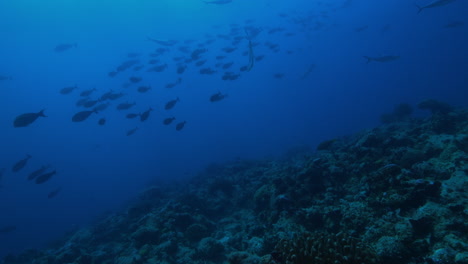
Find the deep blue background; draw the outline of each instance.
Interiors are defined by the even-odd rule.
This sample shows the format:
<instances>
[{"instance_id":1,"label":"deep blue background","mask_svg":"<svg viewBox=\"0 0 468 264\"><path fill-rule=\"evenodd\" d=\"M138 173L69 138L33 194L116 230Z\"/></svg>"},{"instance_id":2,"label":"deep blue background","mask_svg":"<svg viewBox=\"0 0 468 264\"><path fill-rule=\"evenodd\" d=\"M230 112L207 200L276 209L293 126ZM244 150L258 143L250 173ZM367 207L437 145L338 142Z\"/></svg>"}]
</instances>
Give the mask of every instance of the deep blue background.
<instances>
[{"instance_id":1,"label":"deep blue background","mask_svg":"<svg viewBox=\"0 0 468 264\"><path fill-rule=\"evenodd\" d=\"M382 113L392 111L395 104L406 102L413 105L431 97L465 108L468 103L468 34L466 26L447 29L442 26L455 20L464 20L468 10L468 2L460 0L443 7L424 10L419 15L412 1L335 0L329 1L236 0L224 6L210 5L197 0L131 1L37 0L0 1L0 75L12 76L14 80L0 81L0 125L1 129L0 168L8 169L0 183L0 226L16 225L17 230L8 234L0 234L0 255L41 246L67 231L84 225L103 212L114 210L136 195L151 181L180 179L196 174L207 164L240 158L274 157L297 145L308 145L313 148L321 141L377 126ZM243 73L237 81L221 81L221 71L214 75L200 75L193 63L189 65L180 85L168 90L163 85L178 79L172 57L181 55L175 51L160 58L170 66L164 73L125 72L111 79L106 74L125 60L127 52L139 52L147 62L147 55L159 46L146 40L146 36L163 39L194 40L200 43L218 34L229 34L230 23L243 29L249 19L254 20L250 25L263 30L253 41L261 44L253 48L255 55L265 55L265 60L256 63L250 72ZM137 101L134 111L143 111L150 107L155 109L147 122L124 119L124 113L115 110L116 101L105 111L81 123L71 123L71 116L79 110L75 105L79 92L96 86L99 95L109 90L123 91L128 95L120 101ZM26 180L27 174L44 164L51 164L59 173L48 182L40 186ZM44 108L47 116L24 128L13 128L12 122L17 115L28 112L36 112ZM143 83L152 86L153 90L146 94L137 94L135 87L121 88L131 75L143 77ZM207 47L207 65L214 68L214 57L224 53L219 49L231 45L226 41L219 39ZM246 64L248 59L241 55L249 43L244 39L226 61L235 61L235 70ZM181 131L161 125L162 119L174 115L178 121L187 120L187 126ZM399 55L401 59L387 63L366 63L362 56ZM27 166L18 173L11 173L11 166L27 154L33 155ZM78 47L62 53L53 52L54 47L61 43L77 43ZM228 98L218 103L209 103L208 96L219 91L229 94ZM60 88L77 84L81 89L69 95L59 95ZM180 102L170 111L163 110L164 102L180 97ZM60 186L64 189L55 199L47 199L47 193ZM263 45L267 41L278 44L281 50L276 54ZM300 78L312 63L317 66L305 80ZM284 32L268 35L268 30L277 27L286 28ZM134 136L126 137L126 131L138 125L139 129ZM106 117L108 122L104 127L96 125L99 117ZM273 78L274 73L285 73L282 79ZM291 38L283 35L287 32L296 33ZM364 26L368 28L360 32L355 30ZM420 0L418 4L423 5L429 2Z\"/></svg>"}]
</instances>

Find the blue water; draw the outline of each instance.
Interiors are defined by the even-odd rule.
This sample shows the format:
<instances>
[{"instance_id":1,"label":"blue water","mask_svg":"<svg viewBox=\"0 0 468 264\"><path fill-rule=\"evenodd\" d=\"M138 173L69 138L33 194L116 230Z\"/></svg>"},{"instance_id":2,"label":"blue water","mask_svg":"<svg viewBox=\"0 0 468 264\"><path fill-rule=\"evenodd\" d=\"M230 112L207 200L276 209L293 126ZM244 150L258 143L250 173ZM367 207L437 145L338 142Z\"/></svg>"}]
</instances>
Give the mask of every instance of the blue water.
<instances>
[{"instance_id":1,"label":"blue water","mask_svg":"<svg viewBox=\"0 0 468 264\"><path fill-rule=\"evenodd\" d=\"M292 147L306 145L314 148L321 141L350 134L380 125L379 115L391 111L396 104L405 102L414 106L423 99L433 98L460 107L468 106L468 33L466 25L448 29L444 25L454 21L466 22L468 2L459 0L444 6L425 9L420 13L412 1L331 0L327 1L236 0L224 5L207 4L198 0L101 0L0 1L0 76L12 76L11 80L0 80L1 130L0 167L6 170L0 182L0 227L15 226L16 230L0 235L0 255L41 247L68 231L84 226L103 213L117 210L149 184L186 178L195 175L208 164L235 159L277 157ZM112 102L109 108L80 123L71 122L72 115L85 109L75 106L80 92L95 87L99 90L91 97L96 98L111 89L126 94L122 99ZM191 56L177 50L186 44L193 51L199 43L208 51L201 56L208 61L200 68L188 62L186 72L178 76L173 56ZM157 39L174 40L178 42L157 59L169 67L161 73L146 72L150 53L163 46L146 40L148 36ZM249 45L244 32L245 27L262 30L252 39L254 56L266 56L247 72L240 72L239 68L248 64L249 56L243 56ZM58 172L50 181L40 185L26 179L29 173L47 163ZM137 71L129 69L112 78L107 75L127 59L127 53L138 53L144 69ZM13 128L13 120L20 114L40 111L44 108L47 118L40 118L27 127ZM224 62L235 62L230 71L241 74L238 80L224 81L220 78L225 71L215 67L217 55L226 55ZM130 76L143 77L141 84L154 87L147 94L136 92L138 85L122 88ZM126 113L146 111L149 107L154 109L147 121L125 119ZM241 29L236 36L244 37L235 46L217 35L229 35L231 28ZM379 57L383 55L401 56L396 61L367 63L363 56ZM10 168L27 154L33 156L22 170L14 174ZM130 111L116 111L115 106L124 101L137 102ZM229 95L223 101L211 103L209 97L218 92ZM66 43L78 45L63 52L54 52L55 46ZM165 103L179 96L180 100L172 110L164 110ZM80 88L67 95L59 94L61 88L76 85ZM216 71L214 75L200 75L199 70L208 67ZM61 192L52 199L46 198L49 192L61 186ZM161 120L173 116L177 119L172 125L164 126ZM183 81L172 89L163 87L180 77ZM186 125L181 131L176 131L174 124L186 120ZM265 46L267 42L279 45L276 52ZM237 47L233 53L222 52L224 47ZM96 124L103 116L108 121L103 127ZM139 128L133 136L126 136L127 130ZM414 115L424 117L427 113L418 109ZM312 64L316 66L306 77L302 78ZM417 5L427 5L429 1L417 0ZM281 32L269 33L273 28L282 28ZM283 74L283 78L275 78L273 74ZM201 44L211 39L216 40L210 44Z\"/></svg>"}]
</instances>

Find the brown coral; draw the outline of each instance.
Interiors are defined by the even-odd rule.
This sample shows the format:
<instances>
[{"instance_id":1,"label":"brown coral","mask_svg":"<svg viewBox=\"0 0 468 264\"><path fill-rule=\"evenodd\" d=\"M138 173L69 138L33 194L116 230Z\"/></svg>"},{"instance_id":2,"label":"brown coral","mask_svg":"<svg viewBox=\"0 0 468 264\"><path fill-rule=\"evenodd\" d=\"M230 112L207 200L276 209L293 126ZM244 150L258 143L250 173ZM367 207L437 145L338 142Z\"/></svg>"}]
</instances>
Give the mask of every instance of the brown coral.
<instances>
[{"instance_id":1,"label":"brown coral","mask_svg":"<svg viewBox=\"0 0 468 264\"><path fill-rule=\"evenodd\" d=\"M361 240L351 237L344 233L332 234L317 232L312 233L308 232L304 232L296 235L291 239L284 239L279 242L275 248L275 251L272 255L273 263L286 264L359 264L364 263L368 264L379 263L377 256L374 251L367 246Z\"/></svg>"}]
</instances>

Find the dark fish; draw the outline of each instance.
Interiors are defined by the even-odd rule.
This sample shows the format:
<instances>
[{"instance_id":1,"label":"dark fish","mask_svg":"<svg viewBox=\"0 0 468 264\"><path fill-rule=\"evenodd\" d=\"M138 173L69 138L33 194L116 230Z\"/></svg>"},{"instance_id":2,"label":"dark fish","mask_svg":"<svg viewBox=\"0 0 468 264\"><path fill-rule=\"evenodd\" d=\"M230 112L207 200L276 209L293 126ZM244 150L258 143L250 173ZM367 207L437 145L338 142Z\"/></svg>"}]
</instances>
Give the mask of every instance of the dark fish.
<instances>
[{"instance_id":1,"label":"dark fish","mask_svg":"<svg viewBox=\"0 0 468 264\"><path fill-rule=\"evenodd\" d=\"M157 59L153 59L149 61L148 60L148 64L154 65L152 64L156 64L160 61Z\"/></svg>"},{"instance_id":2,"label":"dark fish","mask_svg":"<svg viewBox=\"0 0 468 264\"><path fill-rule=\"evenodd\" d=\"M28 160L32 157L31 155L27 154L25 159L20 160L13 165L12 168L12 172L17 172L24 168L27 164Z\"/></svg>"},{"instance_id":3,"label":"dark fish","mask_svg":"<svg viewBox=\"0 0 468 264\"><path fill-rule=\"evenodd\" d=\"M445 28L456 28L464 26L464 22L462 21L453 21L449 23L448 23L443 26Z\"/></svg>"},{"instance_id":4,"label":"dark fish","mask_svg":"<svg viewBox=\"0 0 468 264\"><path fill-rule=\"evenodd\" d=\"M102 103L98 105L93 109L99 112L101 112L108 108L108 106L111 104L109 103Z\"/></svg>"},{"instance_id":5,"label":"dark fish","mask_svg":"<svg viewBox=\"0 0 468 264\"><path fill-rule=\"evenodd\" d=\"M147 72L161 72L163 71L168 67L167 64L165 64L163 65L154 66L154 67L148 69Z\"/></svg>"},{"instance_id":6,"label":"dark fish","mask_svg":"<svg viewBox=\"0 0 468 264\"><path fill-rule=\"evenodd\" d=\"M423 10L429 8L431 8L443 6L451 3L455 1L456 0L436 0L431 3L425 6L420 6L416 5L416 6L418 9L418 13L419 13Z\"/></svg>"},{"instance_id":7,"label":"dark fish","mask_svg":"<svg viewBox=\"0 0 468 264\"><path fill-rule=\"evenodd\" d=\"M186 121L185 121L178 123L176 126L176 130L179 131L183 129L186 123Z\"/></svg>"},{"instance_id":8,"label":"dark fish","mask_svg":"<svg viewBox=\"0 0 468 264\"><path fill-rule=\"evenodd\" d=\"M400 59L400 56L389 55L387 56L371 57L367 56L363 56L363 57L368 60L365 62L369 63L373 61L380 62L389 62L394 61Z\"/></svg>"},{"instance_id":9,"label":"dark fish","mask_svg":"<svg viewBox=\"0 0 468 264\"><path fill-rule=\"evenodd\" d=\"M150 107L149 109L141 114L140 115L140 121L144 122L145 121L149 118L150 113L153 109Z\"/></svg>"},{"instance_id":10,"label":"dark fish","mask_svg":"<svg viewBox=\"0 0 468 264\"><path fill-rule=\"evenodd\" d=\"M284 77L284 74L282 73L277 73L273 74L273 77L279 79L280 79Z\"/></svg>"},{"instance_id":11,"label":"dark fish","mask_svg":"<svg viewBox=\"0 0 468 264\"><path fill-rule=\"evenodd\" d=\"M199 67L200 66L204 65L207 61L208 60L200 60L195 63L195 65Z\"/></svg>"},{"instance_id":12,"label":"dark fish","mask_svg":"<svg viewBox=\"0 0 468 264\"><path fill-rule=\"evenodd\" d=\"M44 109L37 113L28 113L17 116L14 121L14 127L25 127L29 125L35 121L38 117L46 117L46 115L44 113L45 109Z\"/></svg>"},{"instance_id":13,"label":"dark fish","mask_svg":"<svg viewBox=\"0 0 468 264\"><path fill-rule=\"evenodd\" d=\"M53 198L58 195L58 194L61 190L61 187L60 187L56 189L51 191L50 193L49 191L48 197L47 195L48 199L49 199Z\"/></svg>"},{"instance_id":14,"label":"dark fish","mask_svg":"<svg viewBox=\"0 0 468 264\"><path fill-rule=\"evenodd\" d=\"M138 83L143 79L140 77L133 77L135 76L129 78L129 79L131 83Z\"/></svg>"},{"instance_id":15,"label":"dark fish","mask_svg":"<svg viewBox=\"0 0 468 264\"><path fill-rule=\"evenodd\" d=\"M315 64L311 64L307 69L302 75L300 79L302 80L306 78L315 68L316 66Z\"/></svg>"},{"instance_id":16,"label":"dark fish","mask_svg":"<svg viewBox=\"0 0 468 264\"><path fill-rule=\"evenodd\" d=\"M44 173L50 166L42 166L42 167L36 170L29 174L27 179L29 180L33 180L34 179L38 176Z\"/></svg>"},{"instance_id":17,"label":"dark fish","mask_svg":"<svg viewBox=\"0 0 468 264\"><path fill-rule=\"evenodd\" d=\"M94 113L98 113L95 109L94 110L86 111L81 111L75 114L72 118L72 122L81 122L87 119L90 115Z\"/></svg>"},{"instance_id":18,"label":"dark fish","mask_svg":"<svg viewBox=\"0 0 468 264\"><path fill-rule=\"evenodd\" d=\"M222 49L223 51L227 53L231 53L237 49L233 47L226 47Z\"/></svg>"},{"instance_id":19,"label":"dark fish","mask_svg":"<svg viewBox=\"0 0 468 264\"><path fill-rule=\"evenodd\" d=\"M212 68L204 68L199 70L200 74L205 74L210 75L216 73L216 71L211 69Z\"/></svg>"},{"instance_id":20,"label":"dark fish","mask_svg":"<svg viewBox=\"0 0 468 264\"><path fill-rule=\"evenodd\" d=\"M84 91L80 93L80 96L84 97L88 97L89 96L95 91L96 91L96 88L91 88L93 89L89 89Z\"/></svg>"},{"instance_id":21,"label":"dark fish","mask_svg":"<svg viewBox=\"0 0 468 264\"><path fill-rule=\"evenodd\" d=\"M126 115L126 118L131 119L135 118L139 116L139 114L134 113L130 113Z\"/></svg>"},{"instance_id":22,"label":"dark fish","mask_svg":"<svg viewBox=\"0 0 468 264\"><path fill-rule=\"evenodd\" d=\"M222 76L222 80L228 81L232 81L238 79L240 76L240 74L236 74L232 72L227 72ZM245 67L247 67L246 65Z\"/></svg>"},{"instance_id":23,"label":"dark fish","mask_svg":"<svg viewBox=\"0 0 468 264\"><path fill-rule=\"evenodd\" d=\"M5 234L10 233L16 230L17 229L16 226L5 226L1 228L0 229L0 234Z\"/></svg>"},{"instance_id":24,"label":"dark fish","mask_svg":"<svg viewBox=\"0 0 468 264\"><path fill-rule=\"evenodd\" d=\"M132 103L125 102L127 103L121 103L118 105L117 105L116 109L119 110L125 110L129 109L133 106L136 105L136 102Z\"/></svg>"},{"instance_id":25,"label":"dark fish","mask_svg":"<svg viewBox=\"0 0 468 264\"><path fill-rule=\"evenodd\" d=\"M185 72L187 66L185 65L179 65L177 68L177 74L181 74Z\"/></svg>"},{"instance_id":26,"label":"dark fish","mask_svg":"<svg viewBox=\"0 0 468 264\"><path fill-rule=\"evenodd\" d=\"M110 99L108 100L116 100L124 96L124 94L122 93L111 93L108 98Z\"/></svg>"},{"instance_id":27,"label":"dark fish","mask_svg":"<svg viewBox=\"0 0 468 264\"><path fill-rule=\"evenodd\" d=\"M99 99L97 100L88 100L83 103L83 107L88 108L90 108L96 105L100 100Z\"/></svg>"},{"instance_id":28,"label":"dark fish","mask_svg":"<svg viewBox=\"0 0 468 264\"><path fill-rule=\"evenodd\" d=\"M138 65L140 66L136 66L132 69L135 71L139 71L145 66L141 65Z\"/></svg>"},{"instance_id":29,"label":"dark fish","mask_svg":"<svg viewBox=\"0 0 468 264\"><path fill-rule=\"evenodd\" d=\"M137 91L140 93L144 93L148 92L151 88L151 86L141 86L137 88Z\"/></svg>"},{"instance_id":30,"label":"dark fish","mask_svg":"<svg viewBox=\"0 0 468 264\"><path fill-rule=\"evenodd\" d=\"M172 118L166 118L163 120L163 124L165 125L169 125L170 124L177 118L173 117L170 117Z\"/></svg>"},{"instance_id":31,"label":"dark fish","mask_svg":"<svg viewBox=\"0 0 468 264\"><path fill-rule=\"evenodd\" d=\"M173 108L179 100L178 96L176 99L168 101L165 106L165 110L169 110Z\"/></svg>"},{"instance_id":32,"label":"dark fish","mask_svg":"<svg viewBox=\"0 0 468 264\"><path fill-rule=\"evenodd\" d=\"M265 56L264 55L260 55L255 57L255 61L258 61L256 62L263 60Z\"/></svg>"},{"instance_id":33,"label":"dark fish","mask_svg":"<svg viewBox=\"0 0 468 264\"><path fill-rule=\"evenodd\" d=\"M100 98L101 101L110 100L111 94L113 93L112 90L111 91L104 93Z\"/></svg>"},{"instance_id":34,"label":"dark fish","mask_svg":"<svg viewBox=\"0 0 468 264\"><path fill-rule=\"evenodd\" d=\"M183 78L178 78L176 82L172 83L169 83L165 85L165 88L172 88L181 83L182 79Z\"/></svg>"},{"instance_id":35,"label":"dark fish","mask_svg":"<svg viewBox=\"0 0 468 264\"><path fill-rule=\"evenodd\" d=\"M36 178L35 182L36 184L40 184L44 183L49 180L50 180L51 177L56 174L56 170L53 171L48 173L46 173L41 175Z\"/></svg>"},{"instance_id":36,"label":"dark fish","mask_svg":"<svg viewBox=\"0 0 468 264\"><path fill-rule=\"evenodd\" d=\"M224 69L226 69L230 68L233 64L233 62L228 62L230 63L226 63L222 65L223 70Z\"/></svg>"},{"instance_id":37,"label":"dark fish","mask_svg":"<svg viewBox=\"0 0 468 264\"><path fill-rule=\"evenodd\" d=\"M204 49L200 48L201 49L197 49L192 52L191 55L192 60L198 60L202 54L206 52L208 50Z\"/></svg>"},{"instance_id":38,"label":"dark fish","mask_svg":"<svg viewBox=\"0 0 468 264\"><path fill-rule=\"evenodd\" d=\"M178 42L174 40L160 40L148 37L147 36L147 40L163 46L172 46Z\"/></svg>"},{"instance_id":39,"label":"dark fish","mask_svg":"<svg viewBox=\"0 0 468 264\"><path fill-rule=\"evenodd\" d=\"M221 92L217 92L219 93L216 93L210 96L210 102L217 102L222 100L228 96L227 94L222 94Z\"/></svg>"},{"instance_id":40,"label":"dark fish","mask_svg":"<svg viewBox=\"0 0 468 264\"><path fill-rule=\"evenodd\" d=\"M115 71L112 71L108 73L108 76L110 77L114 77L119 73Z\"/></svg>"},{"instance_id":41,"label":"dark fish","mask_svg":"<svg viewBox=\"0 0 468 264\"><path fill-rule=\"evenodd\" d=\"M129 136L133 135L138 129L138 127L134 127L136 128L127 131L126 135Z\"/></svg>"},{"instance_id":42,"label":"dark fish","mask_svg":"<svg viewBox=\"0 0 468 264\"><path fill-rule=\"evenodd\" d=\"M74 90L79 88L75 85L76 86L65 87L60 90L60 94L66 95L71 93Z\"/></svg>"},{"instance_id":43,"label":"dark fish","mask_svg":"<svg viewBox=\"0 0 468 264\"><path fill-rule=\"evenodd\" d=\"M134 60L129 60L125 61L118 66L117 68L117 72L121 72L126 70L131 67L132 67L140 62L138 59L132 59ZM111 77L113 77L112 75Z\"/></svg>"},{"instance_id":44,"label":"dark fish","mask_svg":"<svg viewBox=\"0 0 468 264\"><path fill-rule=\"evenodd\" d=\"M105 125L106 121L106 119L105 118L101 118L100 120L99 118L98 124L102 126Z\"/></svg>"},{"instance_id":45,"label":"dark fish","mask_svg":"<svg viewBox=\"0 0 468 264\"><path fill-rule=\"evenodd\" d=\"M227 57L223 55L218 55L220 56L216 56L216 60L222 60Z\"/></svg>"},{"instance_id":46,"label":"dark fish","mask_svg":"<svg viewBox=\"0 0 468 264\"><path fill-rule=\"evenodd\" d=\"M63 52L68 50L74 47L75 47L76 49L77 45L76 43L72 44L61 44L57 45L54 49L55 52Z\"/></svg>"},{"instance_id":47,"label":"dark fish","mask_svg":"<svg viewBox=\"0 0 468 264\"><path fill-rule=\"evenodd\" d=\"M85 102L89 101L91 99L87 98L82 98L78 100L75 105L78 106L83 106Z\"/></svg>"}]
</instances>

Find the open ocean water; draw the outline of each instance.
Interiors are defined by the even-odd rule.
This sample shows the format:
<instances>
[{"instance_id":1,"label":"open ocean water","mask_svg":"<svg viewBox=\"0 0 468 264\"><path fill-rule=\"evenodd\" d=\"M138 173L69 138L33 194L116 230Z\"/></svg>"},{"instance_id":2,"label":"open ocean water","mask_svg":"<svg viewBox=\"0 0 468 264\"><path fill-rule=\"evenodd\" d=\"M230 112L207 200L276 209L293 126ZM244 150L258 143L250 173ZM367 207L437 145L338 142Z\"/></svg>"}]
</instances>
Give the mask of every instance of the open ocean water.
<instances>
[{"instance_id":1,"label":"open ocean water","mask_svg":"<svg viewBox=\"0 0 468 264\"><path fill-rule=\"evenodd\" d=\"M381 125L384 113L392 112L395 106L403 103L414 107L413 117L427 118L430 113L416 106L424 100L434 99L458 108L468 107L468 2L463 0L378 0L150 0L43 0L1 0L0 5L0 202L0 256L19 253L30 248L43 248L67 233L85 227L100 217L118 211L149 185L182 182L196 175L210 164L249 159L276 159L292 148L315 148L325 140L348 135Z\"/></svg>"}]
</instances>

